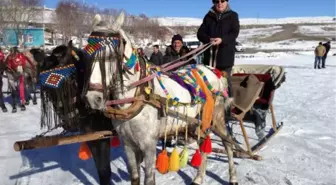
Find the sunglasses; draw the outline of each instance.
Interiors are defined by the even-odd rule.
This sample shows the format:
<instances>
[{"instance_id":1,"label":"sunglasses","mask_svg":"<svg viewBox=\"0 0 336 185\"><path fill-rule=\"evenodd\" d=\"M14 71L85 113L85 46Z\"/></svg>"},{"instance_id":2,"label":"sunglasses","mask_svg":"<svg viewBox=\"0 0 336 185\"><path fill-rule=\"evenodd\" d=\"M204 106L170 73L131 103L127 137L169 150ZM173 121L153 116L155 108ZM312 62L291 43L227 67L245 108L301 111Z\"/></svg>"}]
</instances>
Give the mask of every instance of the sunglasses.
<instances>
[{"instance_id":1,"label":"sunglasses","mask_svg":"<svg viewBox=\"0 0 336 185\"><path fill-rule=\"evenodd\" d=\"M227 1L228 0L217 0L212 2L214 2L214 4L219 4L220 2L223 3Z\"/></svg>"}]
</instances>

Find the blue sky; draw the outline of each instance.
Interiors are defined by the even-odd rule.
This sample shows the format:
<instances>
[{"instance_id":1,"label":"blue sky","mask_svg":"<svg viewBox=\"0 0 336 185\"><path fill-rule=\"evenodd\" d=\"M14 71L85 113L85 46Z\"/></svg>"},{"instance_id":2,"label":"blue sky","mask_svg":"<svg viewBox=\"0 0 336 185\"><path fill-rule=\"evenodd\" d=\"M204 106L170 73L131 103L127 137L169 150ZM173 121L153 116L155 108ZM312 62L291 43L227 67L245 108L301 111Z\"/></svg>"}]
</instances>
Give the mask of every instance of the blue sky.
<instances>
[{"instance_id":1,"label":"blue sky","mask_svg":"<svg viewBox=\"0 0 336 185\"><path fill-rule=\"evenodd\" d=\"M320 16L335 16L335 0L229 0L230 4L233 10L237 11L241 19L242 18L270 18L293 17ZM179 17L195 17L202 18L208 11L212 4L212 0L85 0L86 3L90 4L94 4L100 8L112 8L123 9L132 14L139 15L137 14L144 13L151 17L156 16ZM44 0L46 7L55 8L57 4L58 0Z\"/></svg>"}]
</instances>

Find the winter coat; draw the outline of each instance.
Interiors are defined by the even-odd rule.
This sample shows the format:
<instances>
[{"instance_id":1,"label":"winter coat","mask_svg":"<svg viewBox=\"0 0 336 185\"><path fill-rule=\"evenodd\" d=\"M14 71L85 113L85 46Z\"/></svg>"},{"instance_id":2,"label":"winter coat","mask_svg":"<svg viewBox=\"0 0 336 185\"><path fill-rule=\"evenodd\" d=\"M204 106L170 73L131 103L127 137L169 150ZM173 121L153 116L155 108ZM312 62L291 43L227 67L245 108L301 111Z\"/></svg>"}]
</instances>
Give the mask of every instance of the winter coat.
<instances>
[{"instance_id":1,"label":"winter coat","mask_svg":"<svg viewBox=\"0 0 336 185\"><path fill-rule=\"evenodd\" d=\"M165 55L163 58L163 64L168 63L177 59L191 51L186 46L182 46L182 48L181 48L179 53L176 52L173 48L173 46L169 46L166 48ZM184 65L192 64L196 64L196 61L193 59L186 64ZM187 57L187 59L189 58L191 57ZM184 60L186 60L185 58ZM175 70L174 68L173 70Z\"/></svg>"},{"instance_id":2,"label":"winter coat","mask_svg":"<svg viewBox=\"0 0 336 185\"><path fill-rule=\"evenodd\" d=\"M235 50L236 38L238 37L240 29L240 25L238 15L235 11L232 10L228 7L226 11L220 14L216 12L214 6L205 16L201 25L197 32L197 36L200 41L205 44L210 42L210 38L222 38L222 43L218 46L218 50L216 60L216 68L221 70L234 65L235 55ZM210 55L210 48L204 54L204 59L203 63L206 65L209 65ZM216 52L213 50L213 54ZM214 57L211 58L214 59Z\"/></svg>"},{"instance_id":3,"label":"winter coat","mask_svg":"<svg viewBox=\"0 0 336 185\"><path fill-rule=\"evenodd\" d=\"M316 47L315 52L315 56L322 57L323 57L326 52L326 48L322 45L320 45Z\"/></svg>"},{"instance_id":4,"label":"winter coat","mask_svg":"<svg viewBox=\"0 0 336 185\"><path fill-rule=\"evenodd\" d=\"M323 57L326 58L331 46L329 45L331 44L326 43L322 45L325 47L326 51Z\"/></svg>"},{"instance_id":5,"label":"winter coat","mask_svg":"<svg viewBox=\"0 0 336 185\"><path fill-rule=\"evenodd\" d=\"M150 62L156 65L158 65L158 66L163 64L163 56L161 52L159 50L158 53L155 53L153 52L150 58Z\"/></svg>"}]
</instances>

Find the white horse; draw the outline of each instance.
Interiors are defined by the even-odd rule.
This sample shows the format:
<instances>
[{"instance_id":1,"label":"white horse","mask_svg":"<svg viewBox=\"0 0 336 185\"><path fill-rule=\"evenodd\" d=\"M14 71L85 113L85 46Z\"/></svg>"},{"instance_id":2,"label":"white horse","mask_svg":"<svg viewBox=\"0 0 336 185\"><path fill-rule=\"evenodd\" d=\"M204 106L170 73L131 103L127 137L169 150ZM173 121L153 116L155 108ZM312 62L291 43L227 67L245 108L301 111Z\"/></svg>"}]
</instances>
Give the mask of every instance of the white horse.
<instances>
[{"instance_id":1,"label":"white horse","mask_svg":"<svg viewBox=\"0 0 336 185\"><path fill-rule=\"evenodd\" d=\"M155 185L155 180L156 145L159 139L164 137L166 131L175 133L176 129L181 128L185 128L188 124L188 128L197 127L197 123L187 122L174 116L168 114L165 122L161 120L159 114L159 109L149 104L145 104L141 111L132 118L125 121L116 119L112 121L113 125L123 142L129 165L128 168L132 181L132 185L140 185L140 164L144 158L145 166L145 185ZM92 87L101 87L100 90L94 89L89 89L85 95L91 108L97 110L102 111L106 111L106 104L109 99L103 91L108 88L114 89L108 92L114 100L121 100L127 98L133 98L136 94L136 88L130 89L126 87L140 79L140 72L136 70L134 65L122 73L122 78L117 74L118 62L118 52L123 51L123 61L125 65L133 53L131 42L121 27L124 20L124 13L122 12L118 17L112 26L97 24L94 28L94 33L116 34L120 34L125 41L124 49L109 47L112 51L101 52L107 57L111 54L117 53L116 57L110 57L104 62L93 60L92 73L89 80ZM232 144L229 144L225 139L228 135L224 121L224 108L231 103L232 99L226 99L221 96L217 96L215 100L212 124L210 129L221 138L228 155L229 166L230 184L237 184L236 173L233 158ZM178 97L180 102L188 104L193 100L188 91L166 75L162 74L161 79L168 93L173 97ZM212 87L219 91L224 92L227 85L226 79L222 77L218 78L209 67L202 65L197 65L196 68L203 71ZM202 104L190 105L175 107L176 106L169 107L169 109L194 118L199 114ZM192 184L202 184L205 176L207 154L202 152L202 163ZM168 98L161 86L158 79L154 78L152 83L153 93L159 95L164 98ZM113 106L120 110L124 110L131 106L129 102ZM182 69L178 72L185 72L187 69ZM124 80L122 85L120 80ZM95 18L99 18L98 14Z\"/></svg>"}]
</instances>

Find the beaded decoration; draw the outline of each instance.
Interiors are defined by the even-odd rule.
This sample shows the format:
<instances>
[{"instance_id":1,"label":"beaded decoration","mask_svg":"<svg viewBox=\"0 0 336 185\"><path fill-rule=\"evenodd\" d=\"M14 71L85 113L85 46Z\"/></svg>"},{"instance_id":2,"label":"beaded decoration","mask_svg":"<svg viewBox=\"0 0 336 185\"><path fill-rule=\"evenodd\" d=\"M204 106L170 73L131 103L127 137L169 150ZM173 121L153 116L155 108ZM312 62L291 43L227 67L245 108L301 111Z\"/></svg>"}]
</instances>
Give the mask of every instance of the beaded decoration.
<instances>
[{"instance_id":1,"label":"beaded decoration","mask_svg":"<svg viewBox=\"0 0 336 185\"><path fill-rule=\"evenodd\" d=\"M41 72L40 77L40 84L43 86L51 87L52 88L58 88L62 86L62 84L66 78L70 77L74 73L76 69L74 65L75 64L71 64L63 67L56 68L49 70Z\"/></svg>"},{"instance_id":2,"label":"beaded decoration","mask_svg":"<svg viewBox=\"0 0 336 185\"><path fill-rule=\"evenodd\" d=\"M88 43L84 49L84 52L89 55L92 56L97 52L105 49L109 46L115 47L118 45L119 41L120 40L116 37L108 37L94 36L90 36L88 39ZM129 59L127 59L125 66L129 69L134 67L136 65L137 61L137 55L136 50L134 47L132 50L132 53Z\"/></svg>"},{"instance_id":3,"label":"beaded decoration","mask_svg":"<svg viewBox=\"0 0 336 185\"><path fill-rule=\"evenodd\" d=\"M84 52L89 55L92 56L97 52L104 49L109 45L113 47L117 46L119 41L118 38L114 37L109 37L93 36L89 36L87 43L88 41L88 43L84 49Z\"/></svg>"}]
</instances>

